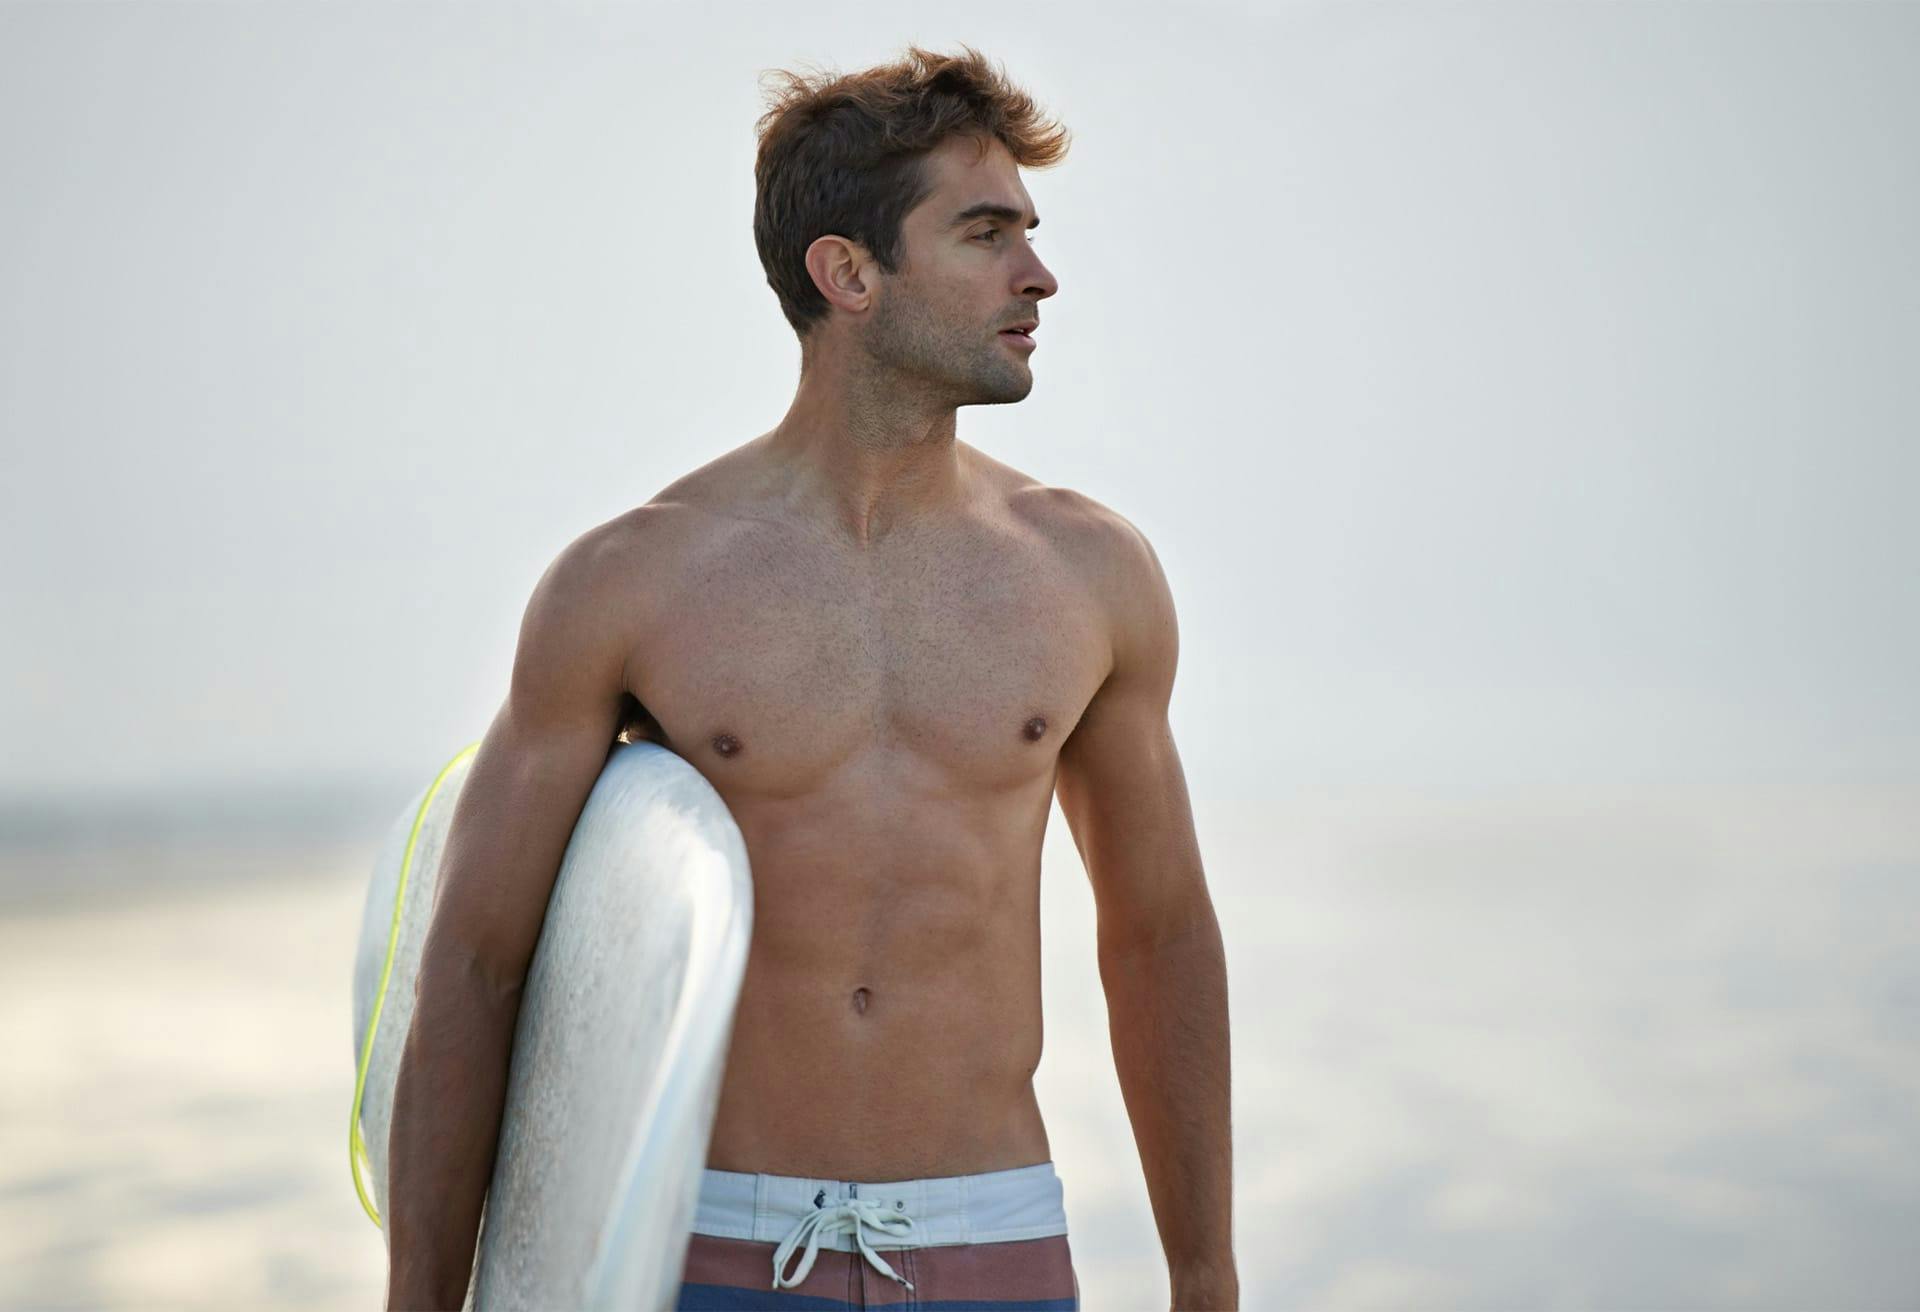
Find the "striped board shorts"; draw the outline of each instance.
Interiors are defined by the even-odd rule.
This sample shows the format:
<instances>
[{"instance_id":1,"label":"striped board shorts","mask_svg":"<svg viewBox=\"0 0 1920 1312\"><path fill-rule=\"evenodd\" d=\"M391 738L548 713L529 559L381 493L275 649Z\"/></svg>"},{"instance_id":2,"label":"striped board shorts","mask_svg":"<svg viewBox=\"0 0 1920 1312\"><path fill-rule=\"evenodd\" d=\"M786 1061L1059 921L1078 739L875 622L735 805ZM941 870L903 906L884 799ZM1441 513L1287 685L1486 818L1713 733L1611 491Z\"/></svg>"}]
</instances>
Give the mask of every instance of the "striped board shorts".
<instances>
[{"instance_id":1,"label":"striped board shorts","mask_svg":"<svg viewBox=\"0 0 1920 1312\"><path fill-rule=\"evenodd\" d=\"M843 1309L946 1309L1077 1312L1080 1294L1071 1261L1061 1183L1049 1162L980 1174L885 1182L854 1182L705 1169L675 1309L689 1310L787 1309L791 1312L839 1312Z\"/></svg>"}]
</instances>

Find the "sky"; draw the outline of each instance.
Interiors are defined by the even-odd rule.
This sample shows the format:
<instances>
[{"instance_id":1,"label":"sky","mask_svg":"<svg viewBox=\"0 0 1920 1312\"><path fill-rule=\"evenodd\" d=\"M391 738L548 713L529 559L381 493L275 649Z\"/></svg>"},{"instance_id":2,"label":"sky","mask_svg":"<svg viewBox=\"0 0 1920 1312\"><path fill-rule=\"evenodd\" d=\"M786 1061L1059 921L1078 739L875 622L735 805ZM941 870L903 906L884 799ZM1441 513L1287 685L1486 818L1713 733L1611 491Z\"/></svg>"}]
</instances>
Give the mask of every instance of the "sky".
<instances>
[{"instance_id":1,"label":"sky","mask_svg":"<svg viewBox=\"0 0 1920 1312\"><path fill-rule=\"evenodd\" d=\"M756 7L8 6L0 59L0 663L0 793L15 820L54 800L413 789L484 729L504 693L520 613L542 569L570 539L779 421L797 380L798 354L751 244L752 161L762 68L865 67L913 42L980 47L1075 133L1066 162L1023 177L1046 221L1035 239L1058 279L1025 402L962 411L959 436L1042 481L1083 490L1131 519L1153 541L1173 588L1183 639L1172 721L1194 791L1247 802L1318 786L1475 790L1910 780L1920 728L1920 610L1911 583L1920 399L1902 377L1920 329L1912 5L1650 5L1053 7L1013 12Z\"/></svg>"},{"instance_id":2,"label":"sky","mask_svg":"<svg viewBox=\"0 0 1920 1312\"><path fill-rule=\"evenodd\" d=\"M980 47L1075 134L1065 163L1025 175L1054 275L1026 401L963 411L959 436L1040 480L1091 494L1145 531L1169 575L1182 633L1172 713L1233 976L1237 1231L1247 1307L1912 1307L1920 1086L1920 988L1910 941L1920 869L1920 603L1914 584L1920 320L1920 6L1885 4L1184 4L955 9L927 4L529 7L330 4L0 5L0 903L0 1260L37 1306L157 1305L366 1307L384 1255L349 1186L338 1139L348 1106L347 980L368 859L381 830L499 706L527 594L568 541L779 421L799 360L750 239L762 69L859 69L917 44ZM1165 1275L1109 1056L1087 885L1058 815L1044 848L1047 1054L1038 1076L1090 1307L1153 1308ZM353 822L324 849L293 833L315 815ZM212 887L137 903L129 887Z\"/></svg>"}]
</instances>

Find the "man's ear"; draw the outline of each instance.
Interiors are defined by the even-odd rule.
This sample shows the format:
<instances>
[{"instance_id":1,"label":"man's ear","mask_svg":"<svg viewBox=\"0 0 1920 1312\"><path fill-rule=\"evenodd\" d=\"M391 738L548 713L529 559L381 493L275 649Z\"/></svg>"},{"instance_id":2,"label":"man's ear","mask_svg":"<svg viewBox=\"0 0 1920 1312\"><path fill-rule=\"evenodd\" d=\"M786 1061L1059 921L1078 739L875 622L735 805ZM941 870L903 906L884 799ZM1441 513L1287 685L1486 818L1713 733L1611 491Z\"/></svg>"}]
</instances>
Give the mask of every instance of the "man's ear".
<instances>
[{"instance_id":1,"label":"man's ear","mask_svg":"<svg viewBox=\"0 0 1920 1312\"><path fill-rule=\"evenodd\" d=\"M818 237L809 247L805 259L806 267L817 289L832 305L856 314L868 308L873 295L872 272L876 266L870 254L862 244L834 234Z\"/></svg>"}]
</instances>

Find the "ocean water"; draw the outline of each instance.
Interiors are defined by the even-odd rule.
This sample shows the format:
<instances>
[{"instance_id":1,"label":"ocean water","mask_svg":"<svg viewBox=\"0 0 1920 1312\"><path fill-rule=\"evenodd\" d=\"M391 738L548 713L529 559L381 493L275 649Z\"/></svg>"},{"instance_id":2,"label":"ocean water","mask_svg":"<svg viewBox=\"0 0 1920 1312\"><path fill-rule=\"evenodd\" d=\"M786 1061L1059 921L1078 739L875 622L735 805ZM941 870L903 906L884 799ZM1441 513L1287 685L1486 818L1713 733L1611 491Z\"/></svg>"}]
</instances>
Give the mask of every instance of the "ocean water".
<instances>
[{"instance_id":1,"label":"ocean water","mask_svg":"<svg viewBox=\"0 0 1920 1312\"><path fill-rule=\"evenodd\" d=\"M1360 790L1296 795L1257 805L1195 802L1196 823L1228 950L1233 1042L1236 1246L1246 1309L1920 1307L1920 955L1920 788L1433 796ZM48 824L0 845L0 1308L378 1308L386 1250L355 1196L345 1149L353 1076L349 991L352 945L379 830L364 809L333 825L264 821L230 842L190 825L90 835ZM1084 1307L1165 1309L1165 1264L1112 1060L1094 952L1092 895L1059 812L1048 833L1042 901L1047 1049L1036 1081L1064 1188Z\"/></svg>"}]
</instances>

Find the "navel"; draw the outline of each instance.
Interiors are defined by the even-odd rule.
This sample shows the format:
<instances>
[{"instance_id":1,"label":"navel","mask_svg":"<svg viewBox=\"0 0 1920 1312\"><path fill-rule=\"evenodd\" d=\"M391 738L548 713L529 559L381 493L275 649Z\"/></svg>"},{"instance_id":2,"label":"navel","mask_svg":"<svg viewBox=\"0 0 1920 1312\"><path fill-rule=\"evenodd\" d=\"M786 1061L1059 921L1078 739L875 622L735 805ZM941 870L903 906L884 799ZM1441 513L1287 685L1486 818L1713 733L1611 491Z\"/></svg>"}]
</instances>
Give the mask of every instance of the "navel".
<instances>
[{"instance_id":1,"label":"navel","mask_svg":"<svg viewBox=\"0 0 1920 1312\"><path fill-rule=\"evenodd\" d=\"M737 754L741 749L741 744L735 736L729 733L721 733L714 736L711 740L711 745L716 752L723 757L731 757Z\"/></svg>"},{"instance_id":2,"label":"navel","mask_svg":"<svg viewBox=\"0 0 1920 1312\"><path fill-rule=\"evenodd\" d=\"M1036 715L1025 722L1022 733L1030 741L1037 741L1046 734L1047 722L1044 717Z\"/></svg>"},{"instance_id":3,"label":"navel","mask_svg":"<svg viewBox=\"0 0 1920 1312\"><path fill-rule=\"evenodd\" d=\"M857 1014L864 1014L869 1004L870 998L870 991L864 987L860 987L853 992L851 1000L853 1008Z\"/></svg>"}]
</instances>

